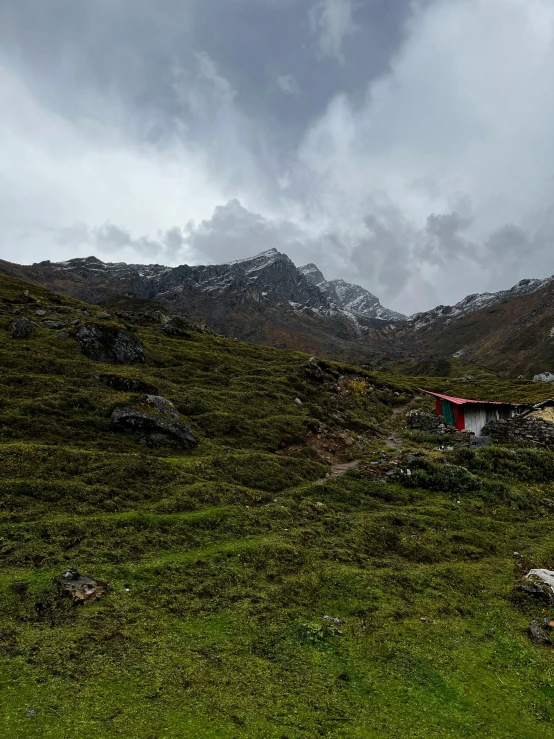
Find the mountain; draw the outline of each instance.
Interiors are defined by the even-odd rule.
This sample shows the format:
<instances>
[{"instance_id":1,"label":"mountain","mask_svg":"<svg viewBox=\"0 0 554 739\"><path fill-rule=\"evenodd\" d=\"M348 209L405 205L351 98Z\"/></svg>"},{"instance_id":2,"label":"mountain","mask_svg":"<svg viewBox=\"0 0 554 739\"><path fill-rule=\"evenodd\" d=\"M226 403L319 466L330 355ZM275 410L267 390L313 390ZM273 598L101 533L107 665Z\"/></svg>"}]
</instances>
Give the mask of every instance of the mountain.
<instances>
[{"instance_id":1,"label":"mountain","mask_svg":"<svg viewBox=\"0 0 554 739\"><path fill-rule=\"evenodd\" d=\"M349 283L339 279L328 281L315 264L311 263L298 269L310 282L318 287L338 309L352 316L355 320L361 318L375 319L390 322L402 321L406 320L406 316L383 307L377 297L359 285Z\"/></svg>"},{"instance_id":2,"label":"mountain","mask_svg":"<svg viewBox=\"0 0 554 739\"><path fill-rule=\"evenodd\" d=\"M221 334L257 343L264 343L283 348L287 347L345 358L353 358L358 350L357 342L369 330L383 326L399 315L384 309L376 298L362 288L337 281L336 286L323 280L320 287L284 254L273 248L253 257L220 265L167 267L159 265L137 265L121 263L105 263L94 257L74 259L59 263L45 261L27 267L0 262L0 271L12 276L23 277L87 302L105 304L120 297L154 300L173 313L186 315L196 322L205 324Z\"/></svg>"},{"instance_id":3,"label":"mountain","mask_svg":"<svg viewBox=\"0 0 554 739\"><path fill-rule=\"evenodd\" d=\"M535 279L524 279L511 288L494 293L471 294L453 306L445 306L441 305L429 311L418 313L411 316L410 320L416 329L421 328L430 324L443 320L447 323L454 319L488 307L494 304L536 292L554 278L548 278L543 280Z\"/></svg>"},{"instance_id":4,"label":"mountain","mask_svg":"<svg viewBox=\"0 0 554 739\"><path fill-rule=\"evenodd\" d=\"M440 367L453 358L511 376L527 376L554 371L554 278L523 280L512 288L495 293L471 294L453 306L442 306L407 318L382 306L378 298L362 287L339 280L328 280L314 263L297 268L288 256L272 248L253 257L220 265L171 267L117 263L105 263L94 257L74 259L58 263L46 261L29 266L0 262L0 272L13 277L24 278L84 301L107 306L121 298L154 301L171 313L182 315L223 335L254 343L292 349L357 363L400 362L416 371L439 360Z\"/></svg>"},{"instance_id":5,"label":"mountain","mask_svg":"<svg viewBox=\"0 0 554 739\"><path fill-rule=\"evenodd\" d=\"M474 363L512 377L522 376L529 377L554 369L554 278L543 280L525 280L509 290L494 294L471 296L455 306L450 313L425 321L417 317L398 332L395 338L396 343L403 342L407 350L414 356L430 356L461 359L470 363Z\"/></svg>"}]
</instances>

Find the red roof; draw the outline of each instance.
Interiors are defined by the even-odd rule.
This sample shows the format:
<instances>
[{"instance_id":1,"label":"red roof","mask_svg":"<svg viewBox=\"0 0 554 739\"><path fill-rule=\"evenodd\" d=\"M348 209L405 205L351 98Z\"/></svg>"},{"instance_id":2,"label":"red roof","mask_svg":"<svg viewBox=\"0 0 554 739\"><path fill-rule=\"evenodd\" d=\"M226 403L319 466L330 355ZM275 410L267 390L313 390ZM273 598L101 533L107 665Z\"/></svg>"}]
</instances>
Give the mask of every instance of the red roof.
<instances>
[{"instance_id":1,"label":"red roof","mask_svg":"<svg viewBox=\"0 0 554 739\"><path fill-rule=\"evenodd\" d=\"M474 400L455 397L450 396L429 391L421 389L419 391L437 398L448 401L456 405L472 404L501 405L515 407L517 406L517 404L506 402L492 401Z\"/></svg>"}]
</instances>

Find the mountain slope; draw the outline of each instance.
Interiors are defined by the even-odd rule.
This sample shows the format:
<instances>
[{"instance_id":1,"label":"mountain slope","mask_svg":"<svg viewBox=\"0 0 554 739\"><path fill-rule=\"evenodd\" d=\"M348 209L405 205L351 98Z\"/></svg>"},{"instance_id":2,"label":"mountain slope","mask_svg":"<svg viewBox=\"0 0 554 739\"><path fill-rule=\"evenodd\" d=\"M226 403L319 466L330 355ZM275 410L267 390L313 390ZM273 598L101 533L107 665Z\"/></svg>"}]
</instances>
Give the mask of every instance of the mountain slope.
<instances>
[{"instance_id":1,"label":"mountain slope","mask_svg":"<svg viewBox=\"0 0 554 739\"><path fill-rule=\"evenodd\" d=\"M358 339L369 329L385 323L377 317L378 311L355 312L348 305L344 310L332 295L328 295L303 274L286 255L272 249L252 258L221 265L165 267L158 265L134 265L104 263L94 257L74 259L61 263L42 262L31 266L0 264L0 270L9 275L22 276L81 300L101 304L122 296L156 301L173 313L182 314L224 335L283 348L288 347L345 359L355 358L359 354Z\"/></svg>"},{"instance_id":2,"label":"mountain slope","mask_svg":"<svg viewBox=\"0 0 554 739\"><path fill-rule=\"evenodd\" d=\"M464 395L468 385L439 378L397 378L335 363L306 364L307 356L223 339L190 325L182 332L163 331L163 311L147 302L128 301L124 312L106 311L29 283L0 277L0 691L0 734L11 739L95 738L302 739L309 737L414 737L554 739L554 714L549 688L554 679L550 647L533 644L525 633L530 622L551 617L551 605L517 592L521 567L553 566L554 544L548 501L554 478L554 454L532 450L439 451L436 441L403 430L407 407L432 408L432 400L417 396L417 386ZM115 408L169 407L196 435L198 445L191 451L144 438L141 429L123 431L112 422ZM144 348L144 361L132 365L99 362L82 353L77 338L86 327L131 334ZM107 584L101 599L91 603L74 603L58 586L59 577L71 568ZM537 384L491 380L473 388L482 397L539 400ZM12 338L12 323L24 320L37 324L28 338ZM332 474L332 464L357 459L360 465L343 476Z\"/></svg>"},{"instance_id":3,"label":"mountain slope","mask_svg":"<svg viewBox=\"0 0 554 739\"><path fill-rule=\"evenodd\" d=\"M474 363L511 377L524 376L530 378L539 373L552 370L554 366L554 279L542 280L539 286L528 292L526 283L518 294L518 286L512 290L499 293L482 308L458 315L429 322L410 323L393 337L385 339L381 349L385 354L396 349L405 357L457 357L467 362Z\"/></svg>"},{"instance_id":4,"label":"mountain slope","mask_svg":"<svg viewBox=\"0 0 554 739\"><path fill-rule=\"evenodd\" d=\"M389 322L406 320L406 316L383 307L378 298L361 286L349 283L339 279L327 281L315 264L311 263L298 269L309 281L320 289L336 307L358 318L375 319Z\"/></svg>"},{"instance_id":5,"label":"mountain slope","mask_svg":"<svg viewBox=\"0 0 554 739\"><path fill-rule=\"evenodd\" d=\"M511 289L495 293L473 294L453 306L442 306L406 319L382 306L377 298L362 287L339 280L326 280L314 263L298 269L286 255L272 249L254 257L222 265L166 267L159 265L106 264L93 257L59 263L43 262L28 267L0 262L0 273L26 278L79 299L108 306L122 297L154 301L172 313L183 315L228 337L280 348L289 348L353 362L400 361L415 368L429 366L429 359L448 359L456 355L471 364L477 363L490 370L513 376L532 377L536 374L554 370L553 338L554 318L552 295L554 280L523 280Z\"/></svg>"}]
</instances>

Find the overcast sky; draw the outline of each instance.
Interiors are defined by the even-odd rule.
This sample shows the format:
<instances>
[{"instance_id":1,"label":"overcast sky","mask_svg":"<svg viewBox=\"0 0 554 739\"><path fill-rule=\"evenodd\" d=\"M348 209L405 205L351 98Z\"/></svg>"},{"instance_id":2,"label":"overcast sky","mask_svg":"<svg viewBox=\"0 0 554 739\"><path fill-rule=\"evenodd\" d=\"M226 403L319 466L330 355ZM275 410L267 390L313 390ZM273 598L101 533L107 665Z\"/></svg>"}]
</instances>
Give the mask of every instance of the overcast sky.
<instances>
[{"instance_id":1,"label":"overcast sky","mask_svg":"<svg viewBox=\"0 0 554 739\"><path fill-rule=\"evenodd\" d=\"M547 0L0 0L0 257L21 263L94 254L105 261L155 262L169 265L231 261L275 246L299 264L315 261L329 279L340 277L366 286L390 307L407 313L457 301L469 293L506 288L525 277L545 277L554 273L554 2Z\"/></svg>"}]
</instances>

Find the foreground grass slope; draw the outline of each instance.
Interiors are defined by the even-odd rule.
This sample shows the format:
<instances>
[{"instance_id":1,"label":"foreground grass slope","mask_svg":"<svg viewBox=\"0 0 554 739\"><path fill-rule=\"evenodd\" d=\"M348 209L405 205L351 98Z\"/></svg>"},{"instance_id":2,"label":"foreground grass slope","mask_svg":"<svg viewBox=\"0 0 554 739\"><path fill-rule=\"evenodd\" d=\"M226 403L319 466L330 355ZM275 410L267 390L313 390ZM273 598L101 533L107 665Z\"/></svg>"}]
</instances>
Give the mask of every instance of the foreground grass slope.
<instances>
[{"instance_id":1,"label":"foreground grass slope","mask_svg":"<svg viewBox=\"0 0 554 739\"><path fill-rule=\"evenodd\" d=\"M328 363L323 383L312 380L304 371L305 356L228 341L190 326L186 336L170 337L158 332L147 314L99 319L97 309L12 279L0 279L0 735L12 739L76 739L130 737L134 739L352 737L554 737L554 654L529 642L526 631L529 621L553 615L549 607L517 595L518 566L554 566L551 504L554 455L528 450L437 451L437 440L403 430L403 410L432 403L417 394L417 387L523 400L540 400L543 390L532 383L507 383L485 376L476 383L449 379L396 377ZM143 446L138 435L116 433L109 418L114 406L140 402L142 395L112 390L98 379L104 373L140 381L174 403L200 440L193 452ZM141 367L104 365L85 358L73 336L82 323L103 321L128 325L144 344L147 360ZM108 593L95 603L81 608L59 595L54 581L68 566L109 583ZM40 324L30 339L11 339L9 325L24 315ZM360 467L339 478L327 477L332 462L360 458ZM68 324L67 337L41 325L36 310ZM410 477L394 471L408 464L414 468Z\"/></svg>"}]
</instances>

